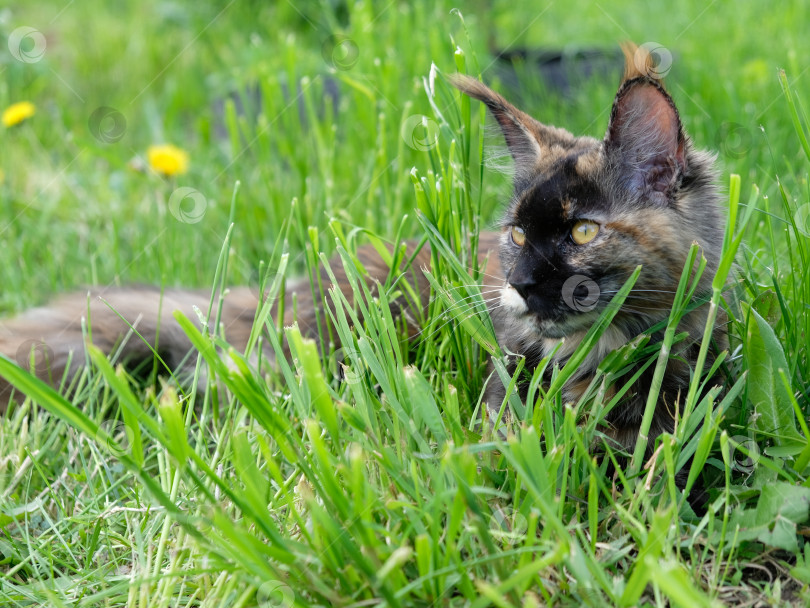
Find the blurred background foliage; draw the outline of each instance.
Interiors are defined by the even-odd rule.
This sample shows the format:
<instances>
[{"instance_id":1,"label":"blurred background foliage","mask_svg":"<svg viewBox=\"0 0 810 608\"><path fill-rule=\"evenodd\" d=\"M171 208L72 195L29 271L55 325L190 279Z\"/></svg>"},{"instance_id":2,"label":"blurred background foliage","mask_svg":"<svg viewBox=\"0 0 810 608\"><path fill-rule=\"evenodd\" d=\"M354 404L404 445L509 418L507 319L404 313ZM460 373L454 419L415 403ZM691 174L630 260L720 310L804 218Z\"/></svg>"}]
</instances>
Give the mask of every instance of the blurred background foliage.
<instances>
[{"instance_id":1,"label":"blurred background foliage","mask_svg":"<svg viewBox=\"0 0 810 608\"><path fill-rule=\"evenodd\" d=\"M468 70L513 98L540 119L578 133L602 136L619 76L618 41L656 42L671 59L666 78L687 130L699 146L717 150L724 171L743 175L743 202L753 183L773 197L778 175L796 201L808 199L806 179L794 169L800 151L777 79L777 68L784 68L797 91L806 91L808 41L800 25L808 22L808 4L789 0L769 9L756 2L678 2L666 7L642 3L472 1L465 3L282 1L183 2L148 0L138 3L92 1L7 3L0 10L0 108L25 99L36 104L37 114L23 124L0 131L0 237L16 263L0 267L0 312L8 313L44 300L49 294L92 283L209 284L226 227L234 180L243 182L237 205L232 282L244 282L272 247L295 198L295 221L320 227L325 250L334 246L325 226L331 216L391 238L395 221L414 206L408 172L425 161L400 138L400 127L408 116L430 112L422 84L433 62L444 72L455 72L454 49L464 49ZM144 169L147 147L169 142L189 152L190 172L168 180ZM176 221L167 208L170 195L179 186L194 188L205 196L205 216L192 225ZM44 34L47 46L39 61L21 62L6 49L10 34L24 25ZM508 178L490 171L484 181L484 226L490 224L509 193ZM561 54L572 67L563 86L548 79L548 60ZM114 109L116 118L94 125L92 116L100 108ZM305 246L294 230L290 246L295 254ZM601 54L595 63L582 55L593 50Z\"/></svg>"}]
</instances>

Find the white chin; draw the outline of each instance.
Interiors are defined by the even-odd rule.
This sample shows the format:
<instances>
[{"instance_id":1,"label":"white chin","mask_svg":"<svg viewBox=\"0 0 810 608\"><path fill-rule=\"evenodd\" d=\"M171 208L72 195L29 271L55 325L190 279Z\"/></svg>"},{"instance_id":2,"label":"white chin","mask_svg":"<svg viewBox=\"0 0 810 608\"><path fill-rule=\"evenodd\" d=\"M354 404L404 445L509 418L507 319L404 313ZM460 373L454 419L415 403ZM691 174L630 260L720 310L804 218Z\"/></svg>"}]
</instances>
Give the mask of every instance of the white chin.
<instances>
[{"instance_id":1,"label":"white chin","mask_svg":"<svg viewBox=\"0 0 810 608\"><path fill-rule=\"evenodd\" d=\"M535 315L529 313L528 305L521 295L511 286L507 285L500 291L500 305L505 312L512 315L523 324L526 331L538 337L553 338L562 338L580 329L579 324L574 320L569 318L567 323L548 319L539 320Z\"/></svg>"},{"instance_id":2,"label":"white chin","mask_svg":"<svg viewBox=\"0 0 810 608\"><path fill-rule=\"evenodd\" d=\"M507 285L501 290L500 299L500 303L503 308L512 313L517 314L527 313L528 307L525 301L515 289L509 285Z\"/></svg>"}]
</instances>

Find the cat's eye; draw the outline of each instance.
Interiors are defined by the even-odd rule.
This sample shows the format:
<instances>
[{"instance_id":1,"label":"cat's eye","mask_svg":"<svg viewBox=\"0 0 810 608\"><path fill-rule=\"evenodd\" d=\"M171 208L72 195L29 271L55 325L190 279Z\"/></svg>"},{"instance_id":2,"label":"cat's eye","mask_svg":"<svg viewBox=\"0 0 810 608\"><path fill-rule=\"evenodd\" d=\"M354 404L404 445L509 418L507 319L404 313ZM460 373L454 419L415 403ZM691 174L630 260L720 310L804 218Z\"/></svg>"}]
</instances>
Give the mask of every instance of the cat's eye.
<instances>
[{"instance_id":1,"label":"cat's eye","mask_svg":"<svg viewBox=\"0 0 810 608\"><path fill-rule=\"evenodd\" d=\"M571 231L571 235L574 242L579 245L583 245L592 241L597 235L599 231L599 224L586 220L578 220Z\"/></svg>"},{"instance_id":2,"label":"cat's eye","mask_svg":"<svg viewBox=\"0 0 810 608\"><path fill-rule=\"evenodd\" d=\"M524 230L518 226L511 226L511 236L512 240L517 246L522 247L525 243L526 236Z\"/></svg>"}]
</instances>

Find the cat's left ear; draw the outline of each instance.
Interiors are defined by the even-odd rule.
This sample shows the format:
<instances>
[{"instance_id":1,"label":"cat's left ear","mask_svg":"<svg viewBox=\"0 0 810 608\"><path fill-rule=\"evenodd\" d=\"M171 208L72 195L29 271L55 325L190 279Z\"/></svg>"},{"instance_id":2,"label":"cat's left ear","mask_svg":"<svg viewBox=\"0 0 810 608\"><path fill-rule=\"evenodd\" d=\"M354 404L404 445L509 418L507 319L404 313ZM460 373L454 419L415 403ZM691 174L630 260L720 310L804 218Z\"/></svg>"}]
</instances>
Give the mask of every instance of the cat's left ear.
<instances>
[{"instance_id":1,"label":"cat's left ear","mask_svg":"<svg viewBox=\"0 0 810 608\"><path fill-rule=\"evenodd\" d=\"M468 76L456 74L448 77L449 82L463 93L484 103L498 122L510 152L515 161L516 171L530 170L536 166L538 162L545 162L554 157L553 146L562 144L569 145L574 138L564 130L543 124L517 108L479 81Z\"/></svg>"},{"instance_id":2,"label":"cat's left ear","mask_svg":"<svg viewBox=\"0 0 810 608\"><path fill-rule=\"evenodd\" d=\"M635 196L661 204L670 203L686 169L686 142L678 112L671 98L657 81L644 76L625 81L619 90L613 105L610 122L605 139L606 152L615 160L620 172L620 182Z\"/></svg>"}]
</instances>

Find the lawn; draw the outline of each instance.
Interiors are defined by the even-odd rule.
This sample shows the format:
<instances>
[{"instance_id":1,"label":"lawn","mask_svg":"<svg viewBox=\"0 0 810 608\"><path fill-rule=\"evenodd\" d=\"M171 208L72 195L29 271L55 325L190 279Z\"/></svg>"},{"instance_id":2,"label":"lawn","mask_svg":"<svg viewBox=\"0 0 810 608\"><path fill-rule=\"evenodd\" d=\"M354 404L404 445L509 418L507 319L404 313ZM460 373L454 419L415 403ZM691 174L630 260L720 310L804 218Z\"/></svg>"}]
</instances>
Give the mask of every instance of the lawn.
<instances>
[{"instance_id":1,"label":"lawn","mask_svg":"<svg viewBox=\"0 0 810 608\"><path fill-rule=\"evenodd\" d=\"M416 238L434 246L435 297L421 340L401 341L384 297L367 309L362 325L338 297L335 327L343 349L319 351L260 310L256 337L276 347L283 332L297 348L297 364L256 372L249 359L185 324L199 351L193 383L177 385L158 374L138 381L91 352L73 404L21 375L19 381L37 394L0 419L0 606L111 607L270 606L805 606L810 600L810 430L810 365L807 346L810 328L809 39L810 6L798 0L776 4L683 2L665 9L648 4L490 2L188 1L8 3L0 0L0 111L27 101L0 131L0 317L10 315L82 286L147 284L203 288L247 284L279 294L286 279L303 276L336 253L354 277L357 246ZM641 470L588 450L600 433L607 384L624 385L627 360L656 363L660 349L631 343L611 359L580 403L563 403L558 389L569 370L552 370L509 434L494 433L476 423L493 335L468 266L477 231L493 227L510 193L509 177L481 161L503 144L480 103L462 99L442 78L459 70L479 77L544 122L601 138L620 77L619 41L657 42L660 64L686 130L698 146L716 151L729 215L725 251L736 263L717 279L713 302L727 311L730 349L721 364L725 387L705 393L697 373L676 433L657 440L654 458ZM579 60L564 84L549 81L532 53L553 48L575 59L584 48L603 51L596 69ZM709 489L705 513L694 513L675 480L680 475ZM188 167L160 165L154 146L176 146L168 160ZM496 59L497 50L526 57L511 63ZM668 339L677 337L675 310Z\"/></svg>"}]
</instances>

